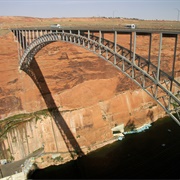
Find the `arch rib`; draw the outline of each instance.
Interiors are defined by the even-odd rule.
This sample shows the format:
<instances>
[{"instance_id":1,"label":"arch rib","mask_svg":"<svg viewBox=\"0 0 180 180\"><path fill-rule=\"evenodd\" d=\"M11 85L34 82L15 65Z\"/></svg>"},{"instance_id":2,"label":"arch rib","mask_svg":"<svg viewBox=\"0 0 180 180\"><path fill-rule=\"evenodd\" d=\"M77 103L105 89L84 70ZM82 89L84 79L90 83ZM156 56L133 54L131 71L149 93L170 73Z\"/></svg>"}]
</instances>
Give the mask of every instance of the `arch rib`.
<instances>
[{"instance_id":1,"label":"arch rib","mask_svg":"<svg viewBox=\"0 0 180 180\"><path fill-rule=\"evenodd\" d=\"M83 35L61 32L55 32L57 33L52 33L41 36L36 39L28 46L23 55L20 61L19 68L23 70L28 68L36 53L45 46L50 43L57 41L62 41L67 42L81 46L87 49L96 54L100 57L109 62L115 67L122 72L131 79L137 84L157 102L180 126L180 119L179 115L180 107L180 101L179 97L178 92L173 92L169 90L163 85L162 81L157 80L156 76L153 76L153 72L146 71L141 67L147 66L149 70L149 66L153 67L155 74L156 74L158 67L157 67L145 59L136 54L132 55L131 51L117 44L117 51L114 51L114 43L105 39L101 38L101 39L95 36L91 35L90 36L86 35L82 36ZM165 76L165 79L172 83L175 83L179 89L180 85L179 82L164 72L160 70L159 73ZM168 99L168 103L162 104L159 97L157 95L157 89L161 90ZM155 92L151 93L147 88L155 88ZM115 57L117 61L112 61L110 57ZM127 57L130 55L129 60ZM135 72L140 75L134 74ZM178 116L174 115L175 112ZM139 77L140 81L137 80Z\"/></svg>"}]
</instances>

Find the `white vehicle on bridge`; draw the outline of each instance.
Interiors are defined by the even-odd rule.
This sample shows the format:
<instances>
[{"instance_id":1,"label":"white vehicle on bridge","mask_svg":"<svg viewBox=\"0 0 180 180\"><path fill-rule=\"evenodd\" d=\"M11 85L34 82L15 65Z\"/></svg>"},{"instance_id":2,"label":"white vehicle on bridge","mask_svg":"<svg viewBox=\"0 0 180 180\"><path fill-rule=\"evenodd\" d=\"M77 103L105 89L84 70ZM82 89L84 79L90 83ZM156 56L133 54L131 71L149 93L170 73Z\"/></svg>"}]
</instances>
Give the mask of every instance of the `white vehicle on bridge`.
<instances>
[{"instance_id":1,"label":"white vehicle on bridge","mask_svg":"<svg viewBox=\"0 0 180 180\"><path fill-rule=\"evenodd\" d=\"M61 28L61 25L59 24L53 24L49 27L54 28Z\"/></svg>"},{"instance_id":2,"label":"white vehicle on bridge","mask_svg":"<svg viewBox=\"0 0 180 180\"><path fill-rule=\"evenodd\" d=\"M128 24L124 26L130 28L132 29L135 29L135 24Z\"/></svg>"}]
</instances>

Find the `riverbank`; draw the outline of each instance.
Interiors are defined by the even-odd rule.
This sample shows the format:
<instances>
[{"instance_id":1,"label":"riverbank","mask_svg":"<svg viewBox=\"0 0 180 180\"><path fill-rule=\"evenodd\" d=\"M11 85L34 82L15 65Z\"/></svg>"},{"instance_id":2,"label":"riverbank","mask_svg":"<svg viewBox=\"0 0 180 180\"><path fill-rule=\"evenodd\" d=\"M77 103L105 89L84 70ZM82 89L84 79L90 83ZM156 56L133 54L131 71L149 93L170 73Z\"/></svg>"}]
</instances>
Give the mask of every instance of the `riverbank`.
<instances>
[{"instance_id":1,"label":"riverbank","mask_svg":"<svg viewBox=\"0 0 180 180\"><path fill-rule=\"evenodd\" d=\"M39 169L34 172L30 178L31 179L61 179L72 178L86 179L90 178L94 179L101 178L106 178L135 179L179 179L180 155L180 128L172 119L168 118L159 119L159 120L152 124L151 128L145 131L140 133L130 134L125 135L125 138L121 141L117 141L115 142L88 154L85 156L69 162L59 166L51 166L47 168L43 169Z\"/></svg>"},{"instance_id":2,"label":"riverbank","mask_svg":"<svg viewBox=\"0 0 180 180\"><path fill-rule=\"evenodd\" d=\"M74 153L72 158L72 154L68 152L50 152L48 153L44 153L39 157L35 159L35 163L38 168L41 169L47 168L47 167L55 165L57 166L60 165L67 163L78 158L78 155ZM90 146L89 149L87 147L83 147L81 148L84 153L84 155L88 155L88 154L98 150L99 149L111 144L119 140L123 140L127 134L131 134L143 132L151 127L151 123L146 123L140 127L124 132L124 125L123 128L121 130L122 132L117 135L116 135L109 140L103 141L104 142L99 142ZM113 127L112 131L114 129Z\"/></svg>"},{"instance_id":3,"label":"riverbank","mask_svg":"<svg viewBox=\"0 0 180 180\"><path fill-rule=\"evenodd\" d=\"M69 162L77 159L78 158L77 154L74 154L73 158L69 152L50 152L48 153L44 153L39 157L35 158L35 164L38 169L42 169L47 168L50 166L56 165L54 166L62 165ZM96 150L101 148L105 146L113 143L117 141L118 139L113 137L113 138L107 141L106 141L92 145L88 151L87 147L82 147L82 151L84 151L85 156L92 152L96 151Z\"/></svg>"}]
</instances>

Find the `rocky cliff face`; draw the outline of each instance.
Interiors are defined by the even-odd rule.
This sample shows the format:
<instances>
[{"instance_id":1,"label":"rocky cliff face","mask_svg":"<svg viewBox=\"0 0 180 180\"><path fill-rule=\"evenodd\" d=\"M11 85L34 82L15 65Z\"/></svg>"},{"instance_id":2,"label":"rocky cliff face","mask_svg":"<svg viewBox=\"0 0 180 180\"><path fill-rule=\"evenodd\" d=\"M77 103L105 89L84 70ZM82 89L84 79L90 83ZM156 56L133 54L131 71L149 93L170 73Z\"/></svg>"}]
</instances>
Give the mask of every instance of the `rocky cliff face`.
<instances>
[{"instance_id":1,"label":"rocky cliff face","mask_svg":"<svg viewBox=\"0 0 180 180\"><path fill-rule=\"evenodd\" d=\"M92 53L80 47L63 42L57 42L50 44L42 49L36 56L35 61L32 65L35 74L38 81L38 86L34 83L33 79L24 72L18 70L18 60L17 45L14 41L12 32L0 38L1 43L0 52L0 70L1 74L0 87L0 117L1 139L0 144L1 152L0 156L3 158L9 158L17 160L22 158L43 146L46 153L50 152L54 153L59 152L64 153L68 151L75 154L78 152L85 154L90 151L96 149L111 140L113 140L112 128L123 123L125 127L131 126L138 127L145 123L149 123L163 116L164 112L146 93L139 89L133 82L112 66Z\"/></svg>"}]
</instances>

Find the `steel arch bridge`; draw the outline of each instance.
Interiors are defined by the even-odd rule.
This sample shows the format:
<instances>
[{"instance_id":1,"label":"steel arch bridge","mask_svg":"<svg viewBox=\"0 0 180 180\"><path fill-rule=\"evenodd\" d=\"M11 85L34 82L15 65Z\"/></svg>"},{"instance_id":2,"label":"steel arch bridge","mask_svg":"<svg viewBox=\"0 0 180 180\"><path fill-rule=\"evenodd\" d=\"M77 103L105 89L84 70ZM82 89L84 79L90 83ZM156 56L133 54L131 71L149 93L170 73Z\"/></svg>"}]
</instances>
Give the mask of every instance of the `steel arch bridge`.
<instances>
[{"instance_id":1,"label":"steel arch bridge","mask_svg":"<svg viewBox=\"0 0 180 180\"><path fill-rule=\"evenodd\" d=\"M141 30L116 30L82 29L84 30L76 29L54 29L44 28L46 29L38 28L23 28L21 29L12 29L15 39L18 43L19 65L19 69L20 69L26 72L29 68L37 52L41 50L45 46L53 42L62 41L74 44L82 47L96 54L103 59L107 61L123 73L132 80L156 101L173 120L180 126L180 77L175 76L175 64L177 60L178 42L178 37L180 32L155 31ZM162 70L161 64L161 60L162 42L164 38L170 38L174 39L173 55L172 60L172 69L170 74ZM148 58L145 58L137 54L136 53L136 44L138 36L149 37L148 54ZM159 36L158 52L157 61L157 65L154 65L151 61L152 37L153 34L158 34ZM125 34L130 35L129 48L126 48L118 44L117 43L117 36ZM105 34L113 34L113 41L104 38Z\"/></svg>"}]
</instances>

